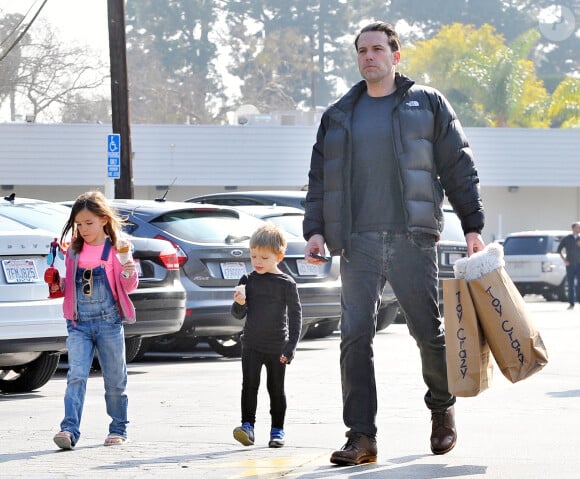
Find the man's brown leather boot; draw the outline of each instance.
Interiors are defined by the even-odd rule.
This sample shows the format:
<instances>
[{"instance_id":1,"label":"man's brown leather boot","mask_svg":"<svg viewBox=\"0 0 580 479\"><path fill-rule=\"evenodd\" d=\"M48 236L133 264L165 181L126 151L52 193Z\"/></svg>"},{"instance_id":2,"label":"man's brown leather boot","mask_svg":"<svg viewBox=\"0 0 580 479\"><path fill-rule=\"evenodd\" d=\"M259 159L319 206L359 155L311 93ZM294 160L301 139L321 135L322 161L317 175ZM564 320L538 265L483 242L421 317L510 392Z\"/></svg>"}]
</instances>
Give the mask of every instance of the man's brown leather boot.
<instances>
[{"instance_id":1,"label":"man's brown leather boot","mask_svg":"<svg viewBox=\"0 0 580 479\"><path fill-rule=\"evenodd\" d=\"M331 456L330 462L339 465L356 465L373 462L376 462L377 458L377 447L376 438L362 433L348 431L346 435L348 439L346 443L341 450L333 452Z\"/></svg>"},{"instance_id":2,"label":"man's brown leather boot","mask_svg":"<svg viewBox=\"0 0 580 479\"><path fill-rule=\"evenodd\" d=\"M445 454L453 449L457 440L457 434L455 426L454 413L454 407L452 406L443 412L432 412L432 433L430 439L432 452L437 455Z\"/></svg>"}]
</instances>

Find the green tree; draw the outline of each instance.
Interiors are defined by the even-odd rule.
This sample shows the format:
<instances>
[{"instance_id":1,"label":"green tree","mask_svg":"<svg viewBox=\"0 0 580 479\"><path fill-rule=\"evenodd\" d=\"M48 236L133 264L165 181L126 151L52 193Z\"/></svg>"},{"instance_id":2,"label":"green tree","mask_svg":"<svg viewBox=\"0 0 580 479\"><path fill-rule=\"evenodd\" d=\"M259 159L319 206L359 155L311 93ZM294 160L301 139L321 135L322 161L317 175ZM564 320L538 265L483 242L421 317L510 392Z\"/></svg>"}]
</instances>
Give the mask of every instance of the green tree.
<instances>
[{"instance_id":1,"label":"green tree","mask_svg":"<svg viewBox=\"0 0 580 479\"><path fill-rule=\"evenodd\" d=\"M577 1L557 2L550 0L441 0L435 2L426 2L422 0L391 0L385 9L385 2L373 1L361 2L368 13L371 8L377 11L386 10L385 18L396 24L402 18L410 27L404 38L410 41L432 38L444 25L455 23L471 24L479 28L485 24L491 24L509 43L531 29L538 31L540 14L546 9L555 8L558 3L571 10L576 16L576 26L579 22L580 5ZM576 34L571 33L567 38L554 40L544 34L536 44L533 56L536 73L544 82L550 91L568 75L580 73L580 37Z\"/></svg>"},{"instance_id":2,"label":"green tree","mask_svg":"<svg viewBox=\"0 0 580 479\"><path fill-rule=\"evenodd\" d=\"M226 17L230 33L229 47L233 53L231 72L242 80L242 103L264 103L261 92L267 92L276 101L269 105L270 109L292 106L312 108L318 105L325 105L336 96L336 83L342 74L341 68L344 55L344 46L339 37L349 32L349 16L351 8L347 2L339 0L268 0L264 1L236 0L228 2ZM336 25L344 25L337 35Z\"/></svg>"},{"instance_id":3,"label":"green tree","mask_svg":"<svg viewBox=\"0 0 580 479\"><path fill-rule=\"evenodd\" d=\"M75 94L70 96L61 110L61 121L64 123L111 123L112 119L111 104L111 98L108 96L100 96L90 99L83 95L79 94Z\"/></svg>"},{"instance_id":4,"label":"green tree","mask_svg":"<svg viewBox=\"0 0 580 479\"><path fill-rule=\"evenodd\" d=\"M390 0L388 10L388 18L403 19L410 25L414 27L418 38L429 38L435 35L443 26L455 23L470 24L478 28L487 23L493 26L508 39L515 39L521 32L530 28L528 12L520 10L522 5L529 1L482 0L478 1L468 0L440 0L436 2L426 2L422 0Z\"/></svg>"},{"instance_id":5,"label":"green tree","mask_svg":"<svg viewBox=\"0 0 580 479\"><path fill-rule=\"evenodd\" d=\"M24 35L19 42L17 40L21 30L24 16L20 14L8 14L0 19L0 106L9 98L10 103L11 121L15 121L15 102L22 58L22 47L30 42L30 34Z\"/></svg>"},{"instance_id":6,"label":"green tree","mask_svg":"<svg viewBox=\"0 0 580 479\"><path fill-rule=\"evenodd\" d=\"M181 123L212 123L220 120L221 111L219 107L225 100L222 81L216 70L217 44L212 36L220 9L224 3L220 1L192 0L185 2L178 0L141 0L127 3L127 23L128 64L134 68L129 69L130 89L139 92L137 96L131 95L132 113L133 120L152 122L171 119ZM154 70L155 82L150 82L149 72ZM133 106L141 102L140 110ZM135 69L138 64L144 69Z\"/></svg>"},{"instance_id":7,"label":"green tree","mask_svg":"<svg viewBox=\"0 0 580 479\"><path fill-rule=\"evenodd\" d=\"M495 52L491 52L487 55L478 54L476 57L466 58L464 67L459 72L459 77L465 80L467 85L471 85L472 98L484 105L487 122L490 126L509 127L548 127L550 122L546 114L549 96L541 80L537 78L534 64L529 58L540 37L538 30L529 30L517 38L508 46L503 46Z\"/></svg>"},{"instance_id":8,"label":"green tree","mask_svg":"<svg viewBox=\"0 0 580 479\"><path fill-rule=\"evenodd\" d=\"M569 77L560 83L552 94L549 114L553 122L554 126L565 128L576 128L580 127L580 79Z\"/></svg>"},{"instance_id":9,"label":"green tree","mask_svg":"<svg viewBox=\"0 0 580 479\"><path fill-rule=\"evenodd\" d=\"M63 42L53 27L45 21L36 20L33 26L8 53L17 36L16 32L26 27L22 22L23 16L7 16L4 21L12 33L2 41L2 47L7 54L2 62L0 95L10 96L11 119L15 121L17 108L21 110L33 121L59 121L59 110L73 97L92 92L102 86L107 78L104 65L87 47L80 45L68 45Z\"/></svg>"},{"instance_id":10,"label":"green tree","mask_svg":"<svg viewBox=\"0 0 580 479\"><path fill-rule=\"evenodd\" d=\"M60 120L57 112L53 107L65 106L68 100L78 94L89 94L102 87L107 77L105 73L105 67L91 51L85 46L64 44L48 23L39 22L41 27L34 31L41 34L23 48L17 91L24 98L27 114L32 116L35 122L42 113L44 121L51 121Z\"/></svg>"},{"instance_id":11,"label":"green tree","mask_svg":"<svg viewBox=\"0 0 580 479\"><path fill-rule=\"evenodd\" d=\"M530 31L515 40L509 47L505 46L503 36L496 34L493 26L485 25L478 29L471 25L453 24L442 28L439 33L430 39L419 42L407 52L403 59L401 70L422 83L429 84L441 90L449 99L456 109L463 123L469 126L499 126L542 127L550 125L545 115L548 95L541 82L536 77L533 64L527 57L538 39L538 32Z\"/></svg>"}]
</instances>

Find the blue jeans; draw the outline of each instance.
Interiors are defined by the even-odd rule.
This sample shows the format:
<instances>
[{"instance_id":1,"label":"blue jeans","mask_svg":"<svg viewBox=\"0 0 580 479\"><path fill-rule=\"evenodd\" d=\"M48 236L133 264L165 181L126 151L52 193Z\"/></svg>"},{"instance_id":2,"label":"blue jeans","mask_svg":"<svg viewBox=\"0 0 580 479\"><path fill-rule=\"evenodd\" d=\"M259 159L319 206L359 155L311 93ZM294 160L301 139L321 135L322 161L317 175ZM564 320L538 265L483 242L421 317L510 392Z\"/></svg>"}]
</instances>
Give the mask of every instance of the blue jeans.
<instances>
[{"instance_id":1,"label":"blue jeans","mask_svg":"<svg viewBox=\"0 0 580 479\"><path fill-rule=\"evenodd\" d=\"M421 357L423 378L428 388L424 398L428 408L433 411L443 411L455 403L455 397L448 392L444 332L438 310L438 275L436 239L433 235L423 234L365 232L352 234L352 246L350 256L341 260L342 297L341 336L341 349L340 360L343 400L343 419L346 426L352 431L374 436L376 432L377 397L374 365L373 340L376 330L376 318L384 285L388 279L406 318L410 333L418 345Z\"/></svg>"},{"instance_id":2,"label":"blue jeans","mask_svg":"<svg viewBox=\"0 0 580 479\"><path fill-rule=\"evenodd\" d=\"M104 270L96 267L93 271L93 281L92 294L88 296L82 293L82 269L77 276L77 306L79 319L74 326L71 321L67 321L68 336L67 340L68 360L67 384L64 401L65 415L59 429L71 433L73 445L77 443L80 437L80 425L83 409L87 383L95 351L97 352L104 381L106 410L112 420L109 426L109 433L126 437L128 400L126 394L127 374L125 354L124 331L120 314L113 298Z\"/></svg>"},{"instance_id":3,"label":"blue jeans","mask_svg":"<svg viewBox=\"0 0 580 479\"><path fill-rule=\"evenodd\" d=\"M580 301L580 262L575 264L571 264L566 266L567 279L568 285L568 298L569 304L573 306L577 302L575 301Z\"/></svg>"}]
</instances>

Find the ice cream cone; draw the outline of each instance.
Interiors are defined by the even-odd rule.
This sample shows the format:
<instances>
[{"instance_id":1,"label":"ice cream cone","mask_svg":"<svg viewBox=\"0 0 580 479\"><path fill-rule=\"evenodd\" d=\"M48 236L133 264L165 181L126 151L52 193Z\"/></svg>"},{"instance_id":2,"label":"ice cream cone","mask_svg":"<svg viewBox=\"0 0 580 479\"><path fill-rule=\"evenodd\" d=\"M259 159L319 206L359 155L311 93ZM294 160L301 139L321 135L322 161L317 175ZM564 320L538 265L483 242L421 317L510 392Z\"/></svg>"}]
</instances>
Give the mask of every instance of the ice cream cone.
<instances>
[{"instance_id":1,"label":"ice cream cone","mask_svg":"<svg viewBox=\"0 0 580 479\"><path fill-rule=\"evenodd\" d=\"M124 240L120 240L117 244L117 257L122 265L131 260L132 257L131 252L131 244Z\"/></svg>"}]
</instances>

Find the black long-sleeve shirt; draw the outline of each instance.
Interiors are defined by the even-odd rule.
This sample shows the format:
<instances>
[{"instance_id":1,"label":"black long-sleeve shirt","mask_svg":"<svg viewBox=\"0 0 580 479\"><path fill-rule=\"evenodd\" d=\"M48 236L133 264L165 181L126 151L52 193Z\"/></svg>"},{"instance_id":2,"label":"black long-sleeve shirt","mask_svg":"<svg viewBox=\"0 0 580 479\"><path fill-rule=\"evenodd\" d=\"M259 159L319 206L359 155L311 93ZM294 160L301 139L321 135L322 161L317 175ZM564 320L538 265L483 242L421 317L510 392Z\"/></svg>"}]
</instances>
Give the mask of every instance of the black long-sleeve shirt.
<instances>
[{"instance_id":1,"label":"black long-sleeve shirt","mask_svg":"<svg viewBox=\"0 0 580 479\"><path fill-rule=\"evenodd\" d=\"M558 247L557 252L562 255L562 250L566 251L565 259L569 261L570 264L576 264L580 263L580 238L576 238L573 234L569 234L562 239Z\"/></svg>"},{"instance_id":2,"label":"black long-sleeve shirt","mask_svg":"<svg viewBox=\"0 0 580 479\"><path fill-rule=\"evenodd\" d=\"M244 346L260 352L275 354L282 354L287 357L289 361L293 359L300 335L302 324L302 311L296 284L291 277L283 273L276 274L268 273L260 274L253 272L241 277L239 284L246 284L246 302L243 306L234 301L231 309L232 315L239 320L247 317L242 335L242 342Z\"/></svg>"}]
</instances>

